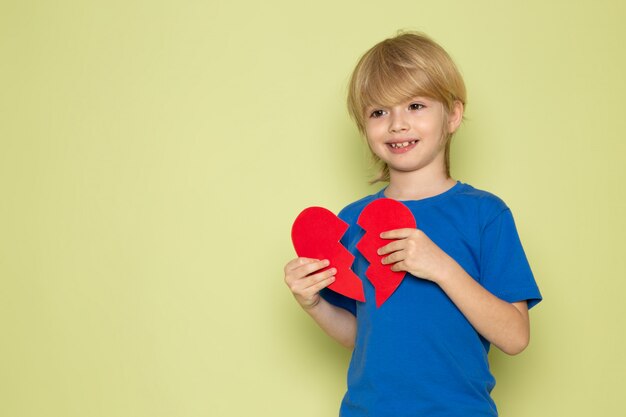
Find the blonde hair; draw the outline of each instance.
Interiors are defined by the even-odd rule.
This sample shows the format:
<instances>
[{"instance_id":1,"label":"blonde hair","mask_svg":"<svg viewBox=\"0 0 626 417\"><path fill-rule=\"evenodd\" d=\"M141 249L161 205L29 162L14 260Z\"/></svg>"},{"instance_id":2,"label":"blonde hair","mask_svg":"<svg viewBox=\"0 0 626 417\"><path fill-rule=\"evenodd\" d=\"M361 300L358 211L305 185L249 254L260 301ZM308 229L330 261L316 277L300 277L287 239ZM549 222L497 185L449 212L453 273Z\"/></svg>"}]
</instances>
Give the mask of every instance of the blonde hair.
<instances>
[{"instance_id":1,"label":"blonde hair","mask_svg":"<svg viewBox=\"0 0 626 417\"><path fill-rule=\"evenodd\" d=\"M456 101L466 105L466 90L462 76L451 58L443 48L427 36L417 32L401 32L397 36L382 41L366 52L360 59L351 76L347 101L349 113L355 122L361 134L365 135L365 127L366 109L371 106L391 106L418 96L426 97L442 103L444 110L444 128L447 121L447 115L453 111ZM382 164L381 173L371 182L389 181L389 168L373 153L374 162ZM445 130L445 167L447 176L450 176L449 148L452 134Z\"/></svg>"}]
</instances>

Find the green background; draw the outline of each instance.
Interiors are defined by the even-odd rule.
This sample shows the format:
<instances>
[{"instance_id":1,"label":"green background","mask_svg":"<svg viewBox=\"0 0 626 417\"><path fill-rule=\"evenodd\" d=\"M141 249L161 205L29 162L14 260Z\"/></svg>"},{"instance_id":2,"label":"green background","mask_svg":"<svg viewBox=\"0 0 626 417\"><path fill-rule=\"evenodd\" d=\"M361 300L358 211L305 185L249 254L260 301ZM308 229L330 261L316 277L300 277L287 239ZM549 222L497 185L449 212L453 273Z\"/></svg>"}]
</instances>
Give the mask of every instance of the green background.
<instances>
[{"instance_id":1,"label":"green background","mask_svg":"<svg viewBox=\"0 0 626 417\"><path fill-rule=\"evenodd\" d=\"M626 154L624 131L626 8L622 1L313 1L14 1L0 0L0 416L335 416L344 390L349 353L323 335L297 305L283 282L283 265L294 256L289 237L292 220L305 206L322 205L336 212L346 204L379 188L366 185L372 173L367 152L344 107L347 81L356 60L369 47L400 29L423 30L443 45L457 61L469 89L468 117L452 145L453 177L500 195L511 207L545 301L531 311L532 335L528 350L513 358L492 350L490 363L499 383L493 393L503 417L619 415L624 412L626 257L624 253Z\"/></svg>"}]
</instances>

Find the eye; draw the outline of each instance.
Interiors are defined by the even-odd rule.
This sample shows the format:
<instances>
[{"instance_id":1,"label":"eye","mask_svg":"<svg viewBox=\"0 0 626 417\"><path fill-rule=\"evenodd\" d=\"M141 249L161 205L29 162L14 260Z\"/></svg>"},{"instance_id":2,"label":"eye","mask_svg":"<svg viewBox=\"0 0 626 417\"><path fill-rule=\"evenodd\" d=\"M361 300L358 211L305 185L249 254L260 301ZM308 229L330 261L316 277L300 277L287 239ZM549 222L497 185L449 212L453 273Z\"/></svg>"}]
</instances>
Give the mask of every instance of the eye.
<instances>
[{"instance_id":1,"label":"eye","mask_svg":"<svg viewBox=\"0 0 626 417\"><path fill-rule=\"evenodd\" d=\"M370 117L373 118L377 118L381 117L385 114L384 110L375 110L371 112Z\"/></svg>"},{"instance_id":2,"label":"eye","mask_svg":"<svg viewBox=\"0 0 626 417\"><path fill-rule=\"evenodd\" d=\"M412 110L420 110L424 108L426 106L420 103L412 103L409 105L409 109Z\"/></svg>"}]
</instances>

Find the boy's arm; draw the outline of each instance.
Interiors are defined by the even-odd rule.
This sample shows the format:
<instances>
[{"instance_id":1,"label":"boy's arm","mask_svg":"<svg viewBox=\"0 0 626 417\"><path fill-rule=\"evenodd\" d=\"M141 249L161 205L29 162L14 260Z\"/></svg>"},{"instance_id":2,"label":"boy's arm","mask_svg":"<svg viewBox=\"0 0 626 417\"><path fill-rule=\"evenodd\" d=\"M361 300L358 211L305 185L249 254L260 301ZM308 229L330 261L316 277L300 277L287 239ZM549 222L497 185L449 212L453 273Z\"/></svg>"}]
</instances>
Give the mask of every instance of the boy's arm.
<instances>
[{"instance_id":1,"label":"boy's arm","mask_svg":"<svg viewBox=\"0 0 626 417\"><path fill-rule=\"evenodd\" d=\"M380 255L390 254L381 260L383 264L394 264L391 268L395 271L406 271L417 277L430 280L437 283L481 335L504 352L512 355L520 353L528 345L530 332L528 310L526 301L510 303L500 299L488 291L476 281L451 257L430 240L425 233L417 229L398 229L381 234L382 239L396 239L378 250Z\"/></svg>"},{"instance_id":2,"label":"boy's arm","mask_svg":"<svg viewBox=\"0 0 626 417\"><path fill-rule=\"evenodd\" d=\"M285 281L289 288L300 305L328 335L347 348L353 348L356 336L356 319L353 314L342 308L334 306L322 298L319 293L324 288L334 282L336 270L332 268L321 272L316 272L328 266L328 261L305 258L300 257L289 262L285 267Z\"/></svg>"},{"instance_id":3,"label":"boy's arm","mask_svg":"<svg viewBox=\"0 0 626 417\"><path fill-rule=\"evenodd\" d=\"M346 348L351 349L354 347L356 335L356 319L354 315L345 309L335 306L331 304L322 298L314 307L305 310L328 335L337 341Z\"/></svg>"},{"instance_id":4,"label":"boy's arm","mask_svg":"<svg viewBox=\"0 0 626 417\"><path fill-rule=\"evenodd\" d=\"M529 343L530 329L527 301L511 303L504 301L492 294L471 277L454 259L450 258L449 262L442 270L440 277L435 281L443 290L479 333L505 353L512 355L522 352Z\"/></svg>"}]
</instances>

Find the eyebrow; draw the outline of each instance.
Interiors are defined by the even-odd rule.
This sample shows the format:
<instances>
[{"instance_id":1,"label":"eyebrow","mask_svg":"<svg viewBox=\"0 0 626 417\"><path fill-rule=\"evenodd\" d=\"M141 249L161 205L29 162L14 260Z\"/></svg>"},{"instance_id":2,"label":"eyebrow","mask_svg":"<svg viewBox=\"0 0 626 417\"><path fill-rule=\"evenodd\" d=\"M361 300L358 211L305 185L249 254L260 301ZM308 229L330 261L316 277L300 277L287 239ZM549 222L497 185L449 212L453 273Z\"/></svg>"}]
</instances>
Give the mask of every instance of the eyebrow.
<instances>
[{"instance_id":1,"label":"eyebrow","mask_svg":"<svg viewBox=\"0 0 626 417\"><path fill-rule=\"evenodd\" d=\"M369 112L375 110L387 108L402 104L407 104L418 101L428 102L432 102L434 100L425 96L415 96L404 101L399 104L388 105L376 104L370 105L365 107L363 111Z\"/></svg>"}]
</instances>

